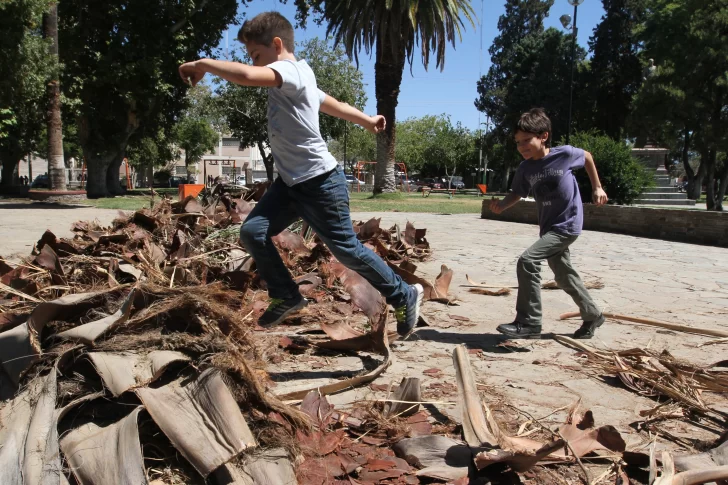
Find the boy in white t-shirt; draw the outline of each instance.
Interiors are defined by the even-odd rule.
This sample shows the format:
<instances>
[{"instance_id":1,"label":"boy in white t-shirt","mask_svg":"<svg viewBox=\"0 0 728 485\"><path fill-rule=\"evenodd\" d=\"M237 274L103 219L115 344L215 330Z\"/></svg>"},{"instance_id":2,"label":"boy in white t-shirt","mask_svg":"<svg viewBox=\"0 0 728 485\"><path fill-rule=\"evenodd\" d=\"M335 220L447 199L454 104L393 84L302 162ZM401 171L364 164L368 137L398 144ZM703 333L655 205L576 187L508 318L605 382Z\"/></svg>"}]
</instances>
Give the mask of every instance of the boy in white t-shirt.
<instances>
[{"instance_id":1,"label":"boy in white t-shirt","mask_svg":"<svg viewBox=\"0 0 728 485\"><path fill-rule=\"evenodd\" d=\"M358 110L327 95L318 89L314 73L304 60L297 61L294 55L294 30L289 21L277 12L265 12L244 23L238 35L253 62L253 66L232 62L203 59L181 65L179 69L181 77L195 85L209 72L231 82L245 86L268 87L268 133L273 156L279 176L241 226L241 240L254 259L260 274L267 284L271 303L258 322L262 327L273 327L307 304L283 262L271 239L300 217L310 225L339 261L362 276L379 291L395 309L398 334L409 335L417 323L423 292L421 285L409 285L393 272L383 260L361 244L354 233L350 215L347 184L343 171L328 150L319 130L319 111L360 125L375 134L385 129L384 116L368 116Z\"/></svg>"}]
</instances>

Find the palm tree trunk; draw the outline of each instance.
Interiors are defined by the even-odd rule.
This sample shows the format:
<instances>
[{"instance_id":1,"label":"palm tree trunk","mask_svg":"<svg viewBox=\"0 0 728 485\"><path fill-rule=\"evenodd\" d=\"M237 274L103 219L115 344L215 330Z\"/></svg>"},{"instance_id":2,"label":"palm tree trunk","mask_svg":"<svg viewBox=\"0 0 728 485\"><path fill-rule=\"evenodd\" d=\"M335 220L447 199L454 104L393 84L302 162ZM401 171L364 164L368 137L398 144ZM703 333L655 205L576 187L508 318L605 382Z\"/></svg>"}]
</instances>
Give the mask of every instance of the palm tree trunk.
<instances>
[{"instance_id":1,"label":"palm tree trunk","mask_svg":"<svg viewBox=\"0 0 728 485\"><path fill-rule=\"evenodd\" d=\"M386 118L386 127L385 131L377 135L377 162L375 171L374 194L396 192L395 175L395 144L396 138L395 115L405 62L405 54L403 49L393 48L391 44L391 38L385 47L380 35L377 41L375 71L375 89L377 101L377 112Z\"/></svg>"},{"instance_id":2,"label":"palm tree trunk","mask_svg":"<svg viewBox=\"0 0 728 485\"><path fill-rule=\"evenodd\" d=\"M54 78L47 85L48 106L47 119L48 147L48 167L50 190L66 191L66 182L62 135L60 85L58 79L58 72L54 72ZM58 25L57 4L53 3L43 17L44 38L50 39L50 52L54 65L58 67Z\"/></svg>"}]
</instances>

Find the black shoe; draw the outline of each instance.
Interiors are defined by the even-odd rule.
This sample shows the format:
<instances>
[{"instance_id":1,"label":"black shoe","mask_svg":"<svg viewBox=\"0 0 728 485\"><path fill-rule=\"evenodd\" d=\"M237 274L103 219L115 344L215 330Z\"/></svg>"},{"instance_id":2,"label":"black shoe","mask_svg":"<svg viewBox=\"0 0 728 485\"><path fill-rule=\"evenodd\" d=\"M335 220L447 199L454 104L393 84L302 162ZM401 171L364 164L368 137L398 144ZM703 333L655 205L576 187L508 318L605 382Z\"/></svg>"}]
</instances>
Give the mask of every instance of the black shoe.
<instances>
[{"instance_id":1,"label":"black shoe","mask_svg":"<svg viewBox=\"0 0 728 485\"><path fill-rule=\"evenodd\" d=\"M512 324L502 324L497 327L497 331L509 337L516 339L541 339L541 326L523 324L515 320Z\"/></svg>"},{"instance_id":2,"label":"black shoe","mask_svg":"<svg viewBox=\"0 0 728 485\"><path fill-rule=\"evenodd\" d=\"M596 329L603 325L606 319L604 315L602 314L594 320L589 322L584 321L580 328L575 332L573 338L576 339L591 339L594 335Z\"/></svg>"},{"instance_id":3,"label":"black shoe","mask_svg":"<svg viewBox=\"0 0 728 485\"><path fill-rule=\"evenodd\" d=\"M297 297L284 300L282 299L272 298L271 302L265 312L261 316L258 321L258 326L265 328L269 328L277 325L284 321L289 316L293 313L305 307L309 302L299 294Z\"/></svg>"},{"instance_id":4,"label":"black shoe","mask_svg":"<svg viewBox=\"0 0 728 485\"><path fill-rule=\"evenodd\" d=\"M406 339L413 331L419 319L421 305L424 293L423 287L420 284L410 285L410 290L406 304L395 309L395 314L397 322L397 333Z\"/></svg>"}]
</instances>

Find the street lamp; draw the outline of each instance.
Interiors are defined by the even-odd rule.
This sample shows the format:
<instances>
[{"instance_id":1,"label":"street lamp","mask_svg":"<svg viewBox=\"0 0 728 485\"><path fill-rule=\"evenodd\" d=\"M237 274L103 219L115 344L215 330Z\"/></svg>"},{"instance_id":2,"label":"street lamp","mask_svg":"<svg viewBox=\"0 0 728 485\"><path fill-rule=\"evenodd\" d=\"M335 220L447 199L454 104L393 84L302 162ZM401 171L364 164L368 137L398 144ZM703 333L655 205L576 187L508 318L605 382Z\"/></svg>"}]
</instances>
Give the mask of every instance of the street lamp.
<instances>
[{"instance_id":1,"label":"street lamp","mask_svg":"<svg viewBox=\"0 0 728 485\"><path fill-rule=\"evenodd\" d=\"M567 29L571 28L572 32L572 51L571 68L570 89L567 132L566 139L566 143L568 146L570 139L570 135L572 127L572 117L573 95L574 73L576 52L577 36L577 18L578 6L583 3L584 0L568 0L569 4L573 6L574 8L573 22L569 28L571 18L568 14L560 16L560 21L564 28Z\"/></svg>"},{"instance_id":2,"label":"street lamp","mask_svg":"<svg viewBox=\"0 0 728 485\"><path fill-rule=\"evenodd\" d=\"M485 163L483 166L483 150L482 148L484 135L481 129L480 130L480 125L486 125L486 131L485 135L487 135L490 122L490 117L487 115L486 122L479 123L479 130L481 131L480 138L479 163L478 169L480 170L482 166L483 173L482 178L482 184L487 185L487 168L488 162L487 154L486 152Z\"/></svg>"}]
</instances>

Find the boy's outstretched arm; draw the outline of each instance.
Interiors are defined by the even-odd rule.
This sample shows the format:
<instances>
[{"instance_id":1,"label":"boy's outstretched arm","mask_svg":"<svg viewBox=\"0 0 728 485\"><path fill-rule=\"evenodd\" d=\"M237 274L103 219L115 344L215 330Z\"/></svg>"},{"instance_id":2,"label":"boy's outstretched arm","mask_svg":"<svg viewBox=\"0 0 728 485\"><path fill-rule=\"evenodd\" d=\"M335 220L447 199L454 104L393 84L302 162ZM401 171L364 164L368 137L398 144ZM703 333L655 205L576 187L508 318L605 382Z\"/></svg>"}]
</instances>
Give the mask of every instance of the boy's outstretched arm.
<instances>
[{"instance_id":1,"label":"boy's outstretched arm","mask_svg":"<svg viewBox=\"0 0 728 485\"><path fill-rule=\"evenodd\" d=\"M514 192L510 192L507 196L500 200L494 199L491 200L490 207L491 211L495 213L495 214L499 214L508 209L517 203L521 200L521 196Z\"/></svg>"},{"instance_id":2,"label":"boy's outstretched arm","mask_svg":"<svg viewBox=\"0 0 728 485\"><path fill-rule=\"evenodd\" d=\"M386 126L386 122L384 116L379 115L373 116L369 116L363 113L359 110L328 95L326 95L320 107L320 111L328 115L349 121L359 125L371 132L376 134L384 130Z\"/></svg>"},{"instance_id":3,"label":"boy's outstretched arm","mask_svg":"<svg viewBox=\"0 0 728 485\"><path fill-rule=\"evenodd\" d=\"M208 72L226 80L243 86L260 87L280 87L282 83L282 79L279 73L272 69L267 67L262 67L252 66L236 62L226 61L222 61L211 59L202 59L195 61L182 64L179 68L180 75L185 82L189 81L194 87Z\"/></svg>"},{"instance_id":4,"label":"boy's outstretched arm","mask_svg":"<svg viewBox=\"0 0 728 485\"><path fill-rule=\"evenodd\" d=\"M592 154L589 152L585 151L585 167L592 186L592 200L595 205L603 205L607 203L608 199L606 192L603 190Z\"/></svg>"}]
</instances>

